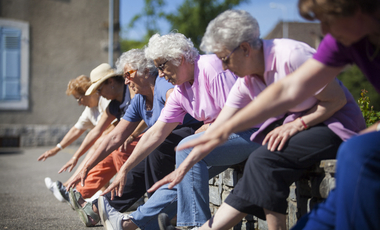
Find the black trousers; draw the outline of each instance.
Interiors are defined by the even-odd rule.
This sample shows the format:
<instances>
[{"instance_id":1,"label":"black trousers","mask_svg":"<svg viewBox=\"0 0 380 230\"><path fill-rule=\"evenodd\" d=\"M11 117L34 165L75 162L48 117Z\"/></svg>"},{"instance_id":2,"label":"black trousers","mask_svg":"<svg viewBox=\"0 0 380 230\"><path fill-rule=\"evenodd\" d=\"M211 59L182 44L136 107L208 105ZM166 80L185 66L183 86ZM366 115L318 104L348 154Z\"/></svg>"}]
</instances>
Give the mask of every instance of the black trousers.
<instances>
[{"instance_id":1,"label":"black trousers","mask_svg":"<svg viewBox=\"0 0 380 230\"><path fill-rule=\"evenodd\" d=\"M124 212L146 193L146 190L150 188L155 183L170 173L175 169L175 155L176 153L174 149L182 139L190 135L194 134L197 129L204 124L200 122L193 125L180 127L172 131L172 133L166 138L164 142L153 151L141 162L127 174L127 181L121 197L115 196L113 200L111 200L111 194L109 193L105 195L110 205L120 212ZM152 194L148 194L149 198ZM95 202L97 206L97 199Z\"/></svg>"},{"instance_id":2,"label":"black trousers","mask_svg":"<svg viewBox=\"0 0 380 230\"><path fill-rule=\"evenodd\" d=\"M280 151L276 151L272 152L267 149L267 145L262 146L255 150L249 157L246 163L243 176L238 182L234 189L224 202L241 212L254 215L260 218L265 219L263 208L279 213L286 214L287 204L286 200L289 194L289 186L301 177L305 170L309 168L319 161L326 159L334 159L342 140L325 125L318 125L298 133L289 139L284 149Z\"/></svg>"}]
</instances>

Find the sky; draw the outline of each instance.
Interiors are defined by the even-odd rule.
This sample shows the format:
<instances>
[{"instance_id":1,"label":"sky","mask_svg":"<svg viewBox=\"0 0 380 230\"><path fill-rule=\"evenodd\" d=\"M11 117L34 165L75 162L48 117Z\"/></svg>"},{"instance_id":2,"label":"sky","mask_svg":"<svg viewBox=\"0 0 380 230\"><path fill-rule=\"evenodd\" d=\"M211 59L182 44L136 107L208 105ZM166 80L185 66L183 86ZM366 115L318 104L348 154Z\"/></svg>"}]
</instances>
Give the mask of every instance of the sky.
<instances>
[{"instance_id":1,"label":"sky","mask_svg":"<svg viewBox=\"0 0 380 230\"><path fill-rule=\"evenodd\" d=\"M256 18L259 24L260 28L261 37L265 37L275 26L277 23L285 18L285 21L308 22L299 16L297 5L298 0L250 0L249 3L244 3L235 8L248 11L252 16ZM132 18L137 14L143 12L144 2L143 0L120 0L120 11L121 37L125 39L129 39L140 40L141 37L145 35L145 27L143 21L138 22L134 29L126 31L125 29ZM175 13L177 8L185 1L183 0L165 0L168 13ZM170 32L170 24L164 19L159 22L161 27L161 33L165 34ZM275 3L278 8L271 8L270 4Z\"/></svg>"}]
</instances>

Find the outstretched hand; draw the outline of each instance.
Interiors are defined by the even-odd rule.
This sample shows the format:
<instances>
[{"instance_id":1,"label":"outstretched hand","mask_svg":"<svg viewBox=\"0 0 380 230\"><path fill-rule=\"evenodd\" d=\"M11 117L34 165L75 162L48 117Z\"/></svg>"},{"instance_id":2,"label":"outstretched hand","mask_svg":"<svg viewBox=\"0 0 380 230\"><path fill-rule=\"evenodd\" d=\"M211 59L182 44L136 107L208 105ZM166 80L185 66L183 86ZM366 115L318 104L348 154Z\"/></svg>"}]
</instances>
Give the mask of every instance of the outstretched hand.
<instances>
[{"instance_id":1,"label":"outstretched hand","mask_svg":"<svg viewBox=\"0 0 380 230\"><path fill-rule=\"evenodd\" d=\"M70 188L75 188L78 183L81 182L82 188L85 184L85 180L87 176L89 169L88 171L87 167L83 167L81 171L78 173L76 175L72 180L68 181L67 190L68 192Z\"/></svg>"},{"instance_id":2,"label":"outstretched hand","mask_svg":"<svg viewBox=\"0 0 380 230\"><path fill-rule=\"evenodd\" d=\"M169 183L168 188L171 189L176 185L180 183L184 177L186 173L186 172L179 167L174 171L169 174L162 179L157 182L150 188L146 191L150 193L155 191L161 187L162 186Z\"/></svg>"},{"instance_id":3,"label":"outstretched hand","mask_svg":"<svg viewBox=\"0 0 380 230\"><path fill-rule=\"evenodd\" d=\"M125 185L127 180L126 173L121 173L119 170L119 172L114 180L111 185L109 185L107 189L101 194L103 196L108 193L111 192L111 200L113 200L115 195L119 196L120 197L122 196L124 188Z\"/></svg>"},{"instance_id":4,"label":"outstretched hand","mask_svg":"<svg viewBox=\"0 0 380 230\"><path fill-rule=\"evenodd\" d=\"M74 158L72 158L57 172L60 173L67 171L68 168L68 172L71 172L76 165L78 161L78 159Z\"/></svg>"},{"instance_id":5,"label":"outstretched hand","mask_svg":"<svg viewBox=\"0 0 380 230\"><path fill-rule=\"evenodd\" d=\"M37 160L40 161L45 161L46 159L55 155L59 152L55 150L55 148L52 149L47 151L40 156L39 157Z\"/></svg>"},{"instance_id":6,"label":"outstretched hand","mask_svg":"<svg viewBox=\"0 0 380 230\"><path fill-rule=\"evenodd\" d=\"M302 125L301 126L297 125L297 120L295 120L295 121L284 124L274 129L270 132L267 134L262 143L264 146L267 142L268 144L268 150L273 151L279 151L283 149L287 141L293 136L297 133L303 130Z\"/></svg>"}]
</instances>

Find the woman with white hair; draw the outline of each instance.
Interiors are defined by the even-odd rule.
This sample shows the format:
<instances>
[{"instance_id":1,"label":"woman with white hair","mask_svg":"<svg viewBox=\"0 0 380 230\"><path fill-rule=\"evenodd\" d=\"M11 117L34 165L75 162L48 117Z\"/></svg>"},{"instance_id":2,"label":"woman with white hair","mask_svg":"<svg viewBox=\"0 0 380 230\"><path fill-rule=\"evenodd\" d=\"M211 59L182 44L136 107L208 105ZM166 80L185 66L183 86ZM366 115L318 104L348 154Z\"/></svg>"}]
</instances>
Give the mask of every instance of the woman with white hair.
<instances>
[{"instance_id":1,"label":"woman with white hair","mask_svg":"<svg viewBox=\"0 0 380 230\"><path fill-rule=\"evenodd\" d=\"M158 76L157 69L152 60L145 58L144 49L132 49L122 54L116 63L119 72L123 72L125 80L135 95L128 108L115 129L106 136L101 144L86 163L83 168L81 174L85 175L102 160L126 141L130 142L135 138L132 134L141 121L144 121L148 128L152 127L156 122L166 102L173 90L174 86ZM164 140L149 156L138 164L130 171L124 175L127 178L122 195L118 197L114 197L112 193L107 193L104 198L115 208L120 212L124 212L146 193L147 188L151 187L153 184L174 170L175 166L175 148L182 139L194 133L203 123L198 121L188 115L182 119L182 125L178 125ZM71 190L70 195L71 202L78 211L81 219L86 225L95 225L98 221L98 201L86 203L78 192ZM78 181L74 179L71 183L73 184ZM82 183L87 181L82 179ZM152 193L148 193L149 198Z\"/></svg>"},{"instance_id":2,"label":"woman with white hair","mask_svg":"<svg viewBox=\"0 0 380 230\"><path fill-rule=\"evenodd\" d=\"M289 186L295 181L310 167L321 160L335 158L339 144L366 127L360 110L352 96L344 86L337 80L333 80L312 97L306 98L300 103L279 116L270 118L263 123L258 131L252 135L251 140L264 145L251 152L246 164L243 176L212 219L200 228L203 229L228 229L234 226L248 213L267 220L268 229L286 229L286 220L287 198L289 194ZM199 139L184 143L178 147L176 151L185 151L188 147L192 152L173 173L164 178L155 188L163 183L171 182L170 187L178 183L178 189L186 186L188 174L192 175L191 166L200 159L208 157L207 153L214 151L209 145L220 140L210 140L207 146L197 147L198 140L212 135L214 131L219 129L259 95L268 86L283 79L290 73L294 71L315 53L315 50L304 43L288 39L260 40L259 35L259 26L256 20L247 12L242 10L228 10L210 22L202 41L201 48L206 51L215 53L221 60L224 68L233 71L239 78L229 94L225 107L209 130ZM173 226L164 226L168 223L163 216L162 229L169 229ZM178 208L178 215L186 210ZM184 197L179 203L192 197ZM262 106L260 110L265 112L266 107Z\"/></svg>"},{"instance_id":3,"label":"woman with white hair","mask_svg":"<svg viewBox=\"0 0 380 230\"><path fill-rule=\"evenodd\" d=\"M182 123L184 115L188 113L196 119L205 123L204 128L212 127L211 123L215 120L224 105L229 92L236 80L236 76L229 71L225 71L216 55L199 55L192 42L183 35L178 33L172 33L163 36L155 35L151 37L145 52L147 58L153 59L155 64L159 70L159 76L176 85L172 94L165 105L157 122L145 133L129 159L124 165L122 170L105 192L113 191L120 196L125 182L125 175L143 159L171 133L174 127ZM190 183L188 187L178 193L180 198L186 192L186 196L201 192L207 204L205 208L208 215L202 217L204 223L210 216L208 204L208 179L218 174L230 166L244 161L252 151L260 146L248 139L258 129L254 127L248 131L232 134L226 144L213 152L199 164L199 184L193 187L194 183ZM164 187L155 192L145 204L139 207L137 211L127 216L116 211L103 196L99 198L100 215L108 229L134 229L138 228L145 229L158 229L157 215L161 212L168 212L171 217L175 215L177 207L177 189ZM180 164L185 156L176 153L176 165ZM203 133L199 133L184 139L193 138ZM187 210L192 213L193 208Z\"/></svg>"}]
</instances>

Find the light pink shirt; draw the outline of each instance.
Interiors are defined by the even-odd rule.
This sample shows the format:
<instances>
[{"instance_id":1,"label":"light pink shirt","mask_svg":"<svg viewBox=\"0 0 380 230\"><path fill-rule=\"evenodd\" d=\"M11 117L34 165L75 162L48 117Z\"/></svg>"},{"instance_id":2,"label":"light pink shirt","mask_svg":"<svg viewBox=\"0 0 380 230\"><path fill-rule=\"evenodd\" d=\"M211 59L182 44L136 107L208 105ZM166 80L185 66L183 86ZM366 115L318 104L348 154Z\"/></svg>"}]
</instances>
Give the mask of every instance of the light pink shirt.
<instances>
[{"instance_id":1,"label":"light pink shirt","mask_svg":"<svg viewBox=\"0 0 380 230\"><path fill-rule=\"evenodd\" d=\"M236 108L243 108L254 99L269 85L285 77L290 73L294 71L316 52L314 49L303 43L288 39L276 39L272 40L263 40L263 45L265 64L264 78L265 82L261 81L259 77L253 75L238 79L231 91L225 106ZM345 93L347 99L347 103L342 109L338 111L331 117L324 122L330 129L344 140L347 139L365 127L365 124L359 108L349 91L340 83ZM287 114L281 115L275 118L271 118L256 127L260 127L260 129L252 135L251 140L258 142L262 141L264 137L261 132L273 122L285 116L284 124L294 120L298 117L303 115L306 111L315 105L319 101L314 97L310 97L305 99L302 103L289 110Z\"/></svg>"},{"instance_id":2,"label":"light pink shirt","mask_svg":"<svg viewBox=\"0 0 380 230\"><path fill-rule=\"evenodd\" d=\"M170 96L158 120L167 123L179 122L182 124L184 116L188 113L196 119L205 123L205 124L213 122L219 114L225 103L228 95L237 78L234 74L229 71L224 71L221 62L216 55L200 55L198 59L195 61L194 74L194 81L192 85L188 82L175 87L173 92Z\"/></svg>"}]
</instances>

